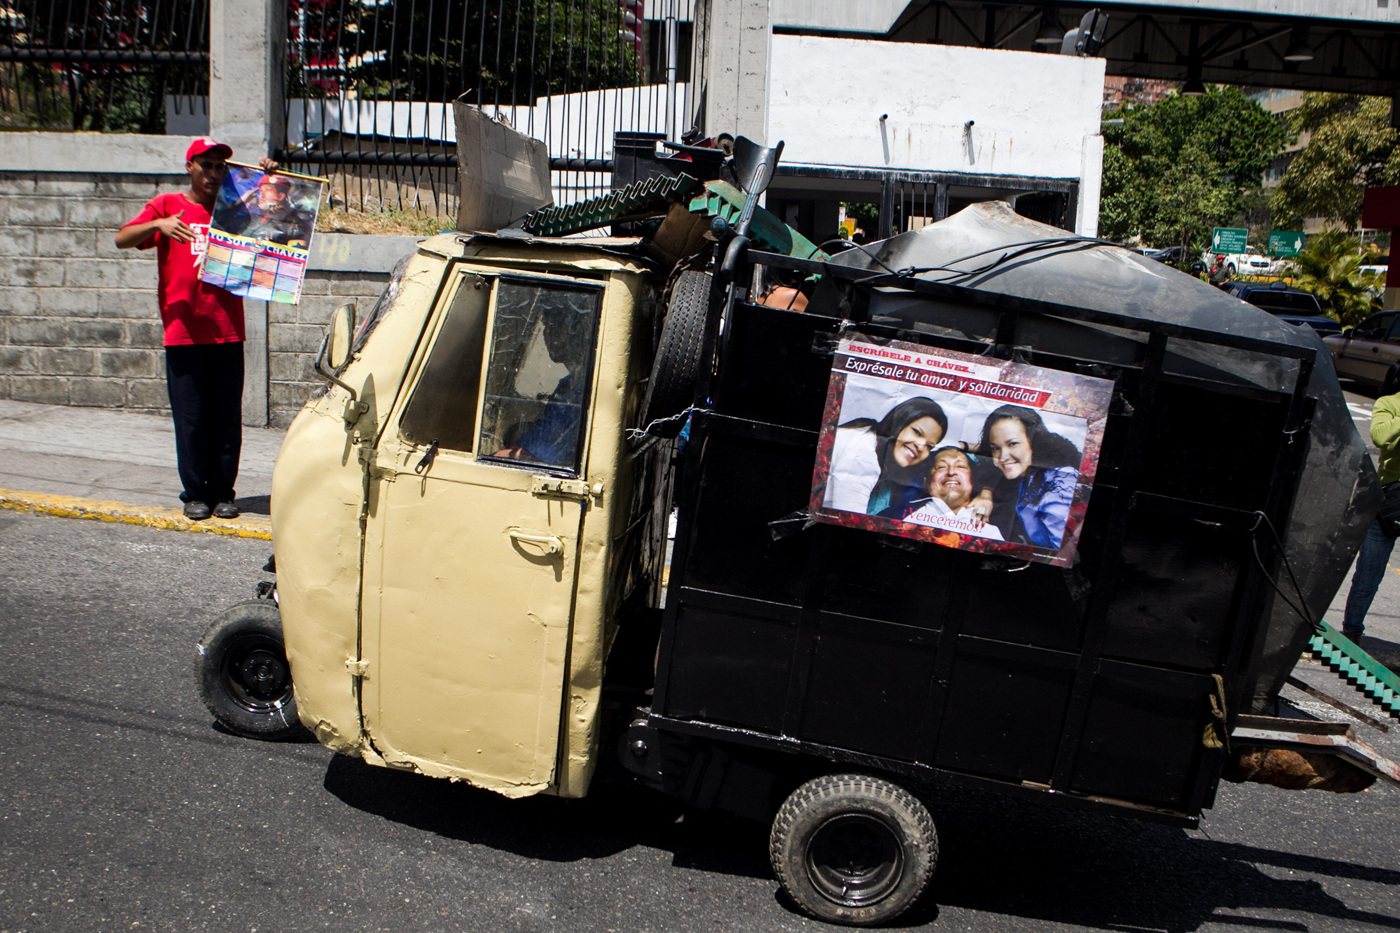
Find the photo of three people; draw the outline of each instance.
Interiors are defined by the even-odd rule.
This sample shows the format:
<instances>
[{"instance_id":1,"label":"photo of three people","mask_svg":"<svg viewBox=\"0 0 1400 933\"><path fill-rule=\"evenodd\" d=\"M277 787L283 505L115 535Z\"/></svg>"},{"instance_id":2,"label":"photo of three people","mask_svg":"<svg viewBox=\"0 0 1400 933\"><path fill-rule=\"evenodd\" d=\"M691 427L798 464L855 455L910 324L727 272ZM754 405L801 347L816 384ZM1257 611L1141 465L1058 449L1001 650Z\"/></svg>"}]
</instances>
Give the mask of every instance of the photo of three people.
<instances>
[{"instance_id":1,"label":"photo of three people","mask_svg":"<svg viewBox=\"0 0 1400 933\"><path fill-rule=\"evenodd\" d=\"M980 551L1000 551L1058 563L1075 530L1075 504L1087 501L1112 383L1013 363L901 344L867 345L844 340L838 352L814 485L813 518Z\"/></svg>"}]
</instances>

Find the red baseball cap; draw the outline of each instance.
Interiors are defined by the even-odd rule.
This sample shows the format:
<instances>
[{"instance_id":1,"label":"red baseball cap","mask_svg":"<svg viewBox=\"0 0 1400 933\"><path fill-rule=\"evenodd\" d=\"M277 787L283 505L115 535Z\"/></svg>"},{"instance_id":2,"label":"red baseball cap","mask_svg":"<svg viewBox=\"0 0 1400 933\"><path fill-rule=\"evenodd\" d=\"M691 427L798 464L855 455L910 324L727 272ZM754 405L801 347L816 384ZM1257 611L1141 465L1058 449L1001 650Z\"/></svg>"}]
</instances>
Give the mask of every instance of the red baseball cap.
<instances>
[{"instance_id":1,"label":"red baseball cap","mask_svg":"<svg viewBox=\"0 0 1400 933\"><path fill-rule=\"evenodd\" d=\"M231 157L233 152L230 146L219 142L209 137L202 137L194 140L188 148L186 154L187 164L200 155L213 152L226 159Z\"/></svg>"}]
</instances>

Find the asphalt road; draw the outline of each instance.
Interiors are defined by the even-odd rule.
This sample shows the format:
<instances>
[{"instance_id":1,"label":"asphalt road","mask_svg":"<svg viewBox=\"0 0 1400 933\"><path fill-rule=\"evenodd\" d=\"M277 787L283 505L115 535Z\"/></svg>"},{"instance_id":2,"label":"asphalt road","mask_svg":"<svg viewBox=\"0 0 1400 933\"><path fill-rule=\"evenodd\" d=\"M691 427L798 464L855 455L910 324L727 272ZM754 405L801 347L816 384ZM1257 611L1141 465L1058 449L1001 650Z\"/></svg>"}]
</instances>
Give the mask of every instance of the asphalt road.
<instances>
[{"instance_id":1,"label":"asphalt road","mask_svg":"<svg viewBox=\"0 0 1400 933\"><path fill-rule=\"evenodd\" d=\"M194 646L213 612L252 594L268 542L0 512L0 931L210 930L257 931L343 930L792 931L833 928L801 918L783 902L766 860L766 828L714 815L683 814L668 802L627 786L602 787L582 802L544 798L510 801L462 785L369 767L307 743L259 744L216 730L192 686ZM1348 796L1224 784L1200 830L1188 831L972 793L933 800L943 851L930 896L899 928L953 931L1340 931L1400 929L1400 790L1383 787ZM1387 638L1400 615L1400 579L1389 574L1373 613ZM1376 746L1400 757L1400 737L1380 736Z\"/></svg>"}]
</instances>

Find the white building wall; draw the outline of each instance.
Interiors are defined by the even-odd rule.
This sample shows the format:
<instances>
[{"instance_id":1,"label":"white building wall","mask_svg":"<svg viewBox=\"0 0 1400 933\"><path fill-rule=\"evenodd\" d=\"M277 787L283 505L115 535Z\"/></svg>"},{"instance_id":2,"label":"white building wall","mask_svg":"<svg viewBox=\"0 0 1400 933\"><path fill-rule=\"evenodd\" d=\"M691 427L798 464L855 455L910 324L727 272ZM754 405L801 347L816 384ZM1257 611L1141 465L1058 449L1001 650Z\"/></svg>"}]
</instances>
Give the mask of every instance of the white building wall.
<instances>
[{"instance_id":1,"label":"white building wall","mask_svg":"<svg viewBox=\"0 0 1400 933\"><path fill-rule=\"evenodd\" d=\"M1105 62L1101 59L1038 53L853 39L774 35L768 139L785 141L784 163L1073 178L1097 188L1098 165L1086 166L1086 138L1099 136Z\"/></svg>"}]
</instances>

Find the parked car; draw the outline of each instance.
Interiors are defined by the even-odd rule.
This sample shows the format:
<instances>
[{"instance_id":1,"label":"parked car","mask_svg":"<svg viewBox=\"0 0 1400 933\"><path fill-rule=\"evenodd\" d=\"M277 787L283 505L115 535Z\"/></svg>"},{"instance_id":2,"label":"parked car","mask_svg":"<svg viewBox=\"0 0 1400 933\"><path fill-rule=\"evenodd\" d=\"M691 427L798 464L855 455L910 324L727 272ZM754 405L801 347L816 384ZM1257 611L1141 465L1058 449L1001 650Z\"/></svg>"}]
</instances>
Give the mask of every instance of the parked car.
<instances>
[{"instance_id":1,"label":"parked car","mask_svg":"<svg viewBox=\"0 0 1400 933\"><path fill-rule=\"evenodd\" d=\"M1365 278L1368 290L1377 298L1383 297L1388 271L1388 264L1364 265L1359 268Z\"/></svg>"},{"instance_id":2,"label":"parked car","mask_svg":"<svg viewBox=\"0 0 1400 933\"><path fill-rule=\"evenodd\" d=\"M1268 311L1288 323L1300 326L1306 325L1311 327L1322 337L1339 334L1343 331L1340 323L1324 315L1315 296L1305 291L1291 287L1279 280L1265 285L1246 283L1231 283L1226 290L1235 297Z\"/></svg>"},{"instance_id":3,"label":"parked car","mask_svg":"<svg viewBox=\"0 0 1400 933\"><path fill-rule=\"evenodd\" d=\"M1275 263L1266 257L1252 251L1248 251L1244 253L1225 254L1225 266L1232 276L1237 275L1268 275L1273 273L1276 267ZM1201 258L1207 263L1208 267L1213 267L1215 255L1221 255L1208 250L1203 252Z\"/></svg>"},{"instance_id":4,"label":"parked car","mask_svg":"<svg viewBox=\"0 0 1400 933\"><path fill-rule=\"evenodd\" d=\"M1183 254L1182 246L1173 246L1158 250L1152 251L1145 253L1146 257L1166 264L1179 267Z\"/></svg>"},{"instance_id":5,"label":"parked car","mask_svg":"<svg viewBox=\"0 0 1400 933\"><path fill-rule=\"evenodd\" d=\"M1400 383L1400 331L1395 325L1400 312L1388 311L1372 315L1344 333L1327 337L1324 342L1332 354L1338 376L1352 379L1377 389L1388 389Z\"/></svg>"}]
</instances>

